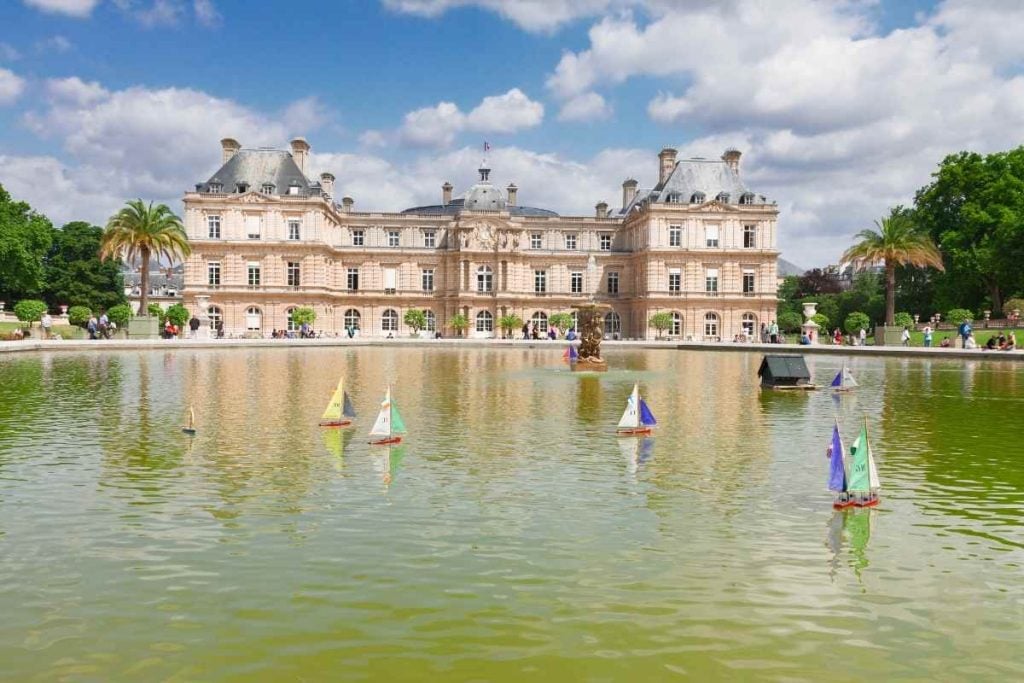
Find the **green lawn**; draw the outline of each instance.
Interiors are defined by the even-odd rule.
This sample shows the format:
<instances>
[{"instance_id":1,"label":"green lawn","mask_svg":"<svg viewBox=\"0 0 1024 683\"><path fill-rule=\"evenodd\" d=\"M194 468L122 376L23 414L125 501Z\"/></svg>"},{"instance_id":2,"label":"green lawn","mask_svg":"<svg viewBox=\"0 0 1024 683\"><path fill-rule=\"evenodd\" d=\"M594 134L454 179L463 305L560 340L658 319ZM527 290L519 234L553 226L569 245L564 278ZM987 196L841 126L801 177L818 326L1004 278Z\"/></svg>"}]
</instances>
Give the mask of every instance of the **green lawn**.
<instances>
[{"instance_id":1,"label":"green lawn","mask_svg":"<svg viewBox=\"0 0 1024 683\"><path fill-rule=\"evenodd\" d=\"M55 335L59 335L64 339L77 339L86 337L83 329L77 326L65 325L54 325L52 330ZM7 335L17 329L23 329L26 325L20 322L0 322L0 335ZM41 338L41 328L38 322L33 324L31 332L32 338L37 339Z\"/></svg>"}]
</instances>

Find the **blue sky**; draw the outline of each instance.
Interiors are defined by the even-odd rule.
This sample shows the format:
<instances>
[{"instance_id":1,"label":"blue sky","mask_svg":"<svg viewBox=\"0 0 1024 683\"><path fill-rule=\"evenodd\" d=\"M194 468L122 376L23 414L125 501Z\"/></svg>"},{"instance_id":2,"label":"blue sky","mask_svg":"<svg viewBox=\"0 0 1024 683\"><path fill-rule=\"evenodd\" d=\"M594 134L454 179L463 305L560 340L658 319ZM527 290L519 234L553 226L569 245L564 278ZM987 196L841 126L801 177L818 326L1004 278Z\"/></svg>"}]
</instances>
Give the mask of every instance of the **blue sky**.
<instances>
[{"instance_id":1,"label":"blue sky","mask_svg":"<svg viewBox=\"0 0 1024 683\"><path fill-rule=\"evenodd\" d=\"M743 150L742 174L752 188L779 202L782 255L807 267L835 261L854 233L913 195L944 155L964 149L992 151L1018 146L1024 125L1024 49L1014 27L1024 26L1024 3L996 3L980 8L965 0L898 2L783 0L373 0L330 3L296 12L295 3L228 0L11 0L0 4L0 182L58 222L81 218L101 223L127 198L157 199L179 210L182 192L217 169L220 137L231 135L247 146L285 146L292 135L304 135L313 147L315 171L330 170L359 209L394 210L436 200L445 179L462 188L472 180L483 140L491 142L495 181L519 185L521 202L571 213L589 213L599 199L617 205L627 175L650 186L661 146L675 146L685 155L716 157L729 145Z\"/></svg>"}]
</instances>

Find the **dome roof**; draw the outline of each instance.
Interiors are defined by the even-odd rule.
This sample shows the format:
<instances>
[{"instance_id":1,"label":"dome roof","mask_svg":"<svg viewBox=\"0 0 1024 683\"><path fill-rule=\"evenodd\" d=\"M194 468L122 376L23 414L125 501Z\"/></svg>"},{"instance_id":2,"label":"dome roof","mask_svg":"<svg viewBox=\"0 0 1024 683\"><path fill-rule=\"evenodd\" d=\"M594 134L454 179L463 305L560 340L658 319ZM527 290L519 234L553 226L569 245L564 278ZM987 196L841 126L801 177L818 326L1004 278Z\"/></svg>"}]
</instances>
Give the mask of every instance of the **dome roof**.
<instances>
[{"instance_id":1,"label":"dome roof","mask_svg":"<svg viewBox=\"0 0 1024 683\"><path fill-rule=\"evenodd\" d=\"M472 186L467 192L464 197L464 209L472 211L500 211L505 209L506 204L505 199L500 190L489 182L481 182Z\"/></svg>"}]
</instances>

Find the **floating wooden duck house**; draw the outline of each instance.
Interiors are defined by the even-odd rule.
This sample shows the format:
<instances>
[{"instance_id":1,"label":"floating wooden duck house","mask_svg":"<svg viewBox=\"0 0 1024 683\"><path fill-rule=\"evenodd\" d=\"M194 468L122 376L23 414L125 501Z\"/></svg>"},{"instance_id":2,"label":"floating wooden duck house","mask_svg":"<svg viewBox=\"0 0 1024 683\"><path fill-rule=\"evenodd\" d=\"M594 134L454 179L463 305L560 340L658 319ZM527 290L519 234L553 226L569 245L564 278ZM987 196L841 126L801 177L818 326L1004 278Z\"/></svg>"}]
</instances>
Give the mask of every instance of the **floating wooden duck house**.
<instances>
[{"instance_id":1,"label":"floating wooden duck house","mask_svg":"<svg viewBox=\"0 0 1024 683\"><path fill-rule=\"evenodd\" d=\"M815 390L816 386L810 383L811 377L803 356L797 355L765 355L758 371L762 387L777 390Z\"/></svg>"}]
</instances>

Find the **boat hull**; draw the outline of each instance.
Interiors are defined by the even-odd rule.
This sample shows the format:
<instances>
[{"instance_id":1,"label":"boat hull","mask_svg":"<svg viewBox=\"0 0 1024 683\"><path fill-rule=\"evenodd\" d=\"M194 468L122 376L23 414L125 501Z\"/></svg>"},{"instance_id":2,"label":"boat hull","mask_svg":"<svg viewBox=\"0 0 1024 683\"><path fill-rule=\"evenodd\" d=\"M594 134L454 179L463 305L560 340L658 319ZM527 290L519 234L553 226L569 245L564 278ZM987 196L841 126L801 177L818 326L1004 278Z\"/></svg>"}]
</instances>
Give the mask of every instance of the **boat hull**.
<instances>
[{"instance_id":1,"label":"boat hull","mask_svg":"<svg viewBox=\"0 0 1024 683\"><path fill-rule=\"evenodd\" d=\"M649 435L653 432L653 428L649 427L638 427L636 428L621 428L616 430L616 435L621 436Z\"/></svg>"},{"instance_id":2,"label":"boat hull","mask_svg":"<svg viewBox=\"0 0 1024 683\"><path fill-rule=\"evenodd\" d=\"M844 509L852 507L856 507L860 508L867 507L875 507L880 503L880 498L876 493L865 497L843 494L834 498L833 505L833 509Z\"/></svg>"},{"instance_id":3,"label":"boat hull","mask_svg":"<svg viewBox=\"0 0 1024 683\"><path fill-rule=\"evenodd\" d=\"M393 437L382 438L384 439L373 440L368 443L371 445L388 445L400 443L402 440L402 436L391 436Z\"/></svg>"},{"instance_id":4,"label":"boat hull","mask_svg":"<svg viewBox=\"0 0 1024 683\"><path fill-rule=\"evenodd\" d=\"M192 428L182 428L182 432L187 435L191 436L196 434L196 429Z\"/></svg>"},{"instance_id":5,"label":"boat hull","mask_svg":"<svg viewBox=\"0 0 1024 683\"><path fill-rule=\"evenodd\" d=\"M319 426L324 427L347 427L352 425L352 421L347 419L341 420L322 420L319 422Z\"/></svg>"}]
</instances>

